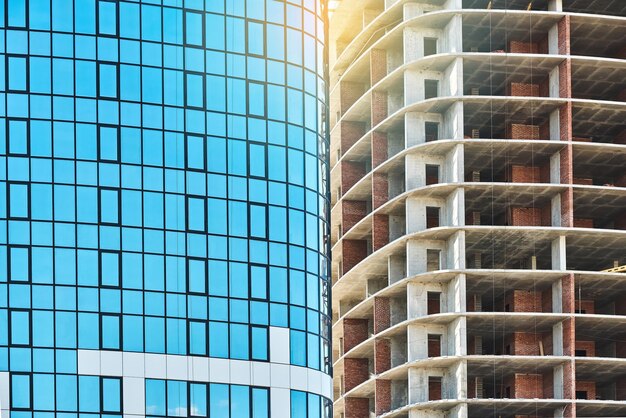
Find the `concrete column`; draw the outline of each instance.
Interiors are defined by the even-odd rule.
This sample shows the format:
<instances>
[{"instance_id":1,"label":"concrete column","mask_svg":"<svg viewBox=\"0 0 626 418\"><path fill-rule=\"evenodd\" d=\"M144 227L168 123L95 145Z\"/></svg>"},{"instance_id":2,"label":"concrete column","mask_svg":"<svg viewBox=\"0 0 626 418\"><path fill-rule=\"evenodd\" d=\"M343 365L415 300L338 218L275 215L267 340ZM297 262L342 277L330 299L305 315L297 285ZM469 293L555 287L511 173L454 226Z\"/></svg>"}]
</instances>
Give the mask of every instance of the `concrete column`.
<instances>
[{"instance_id":1,"label":"concrete column","mask_svg":"<svg viewBox=\"0 0 626 418\"><path fill-rule=\"evenodd\" d=\"M560 236L552 241L552 270L566 270L566 236Z\"/></svg>"},{"instance_id":2,"label":"concrete column","mask_svg":"<svg viewBox=\"0 0 626 418\"><path fill-rule=\"evenodd\" d=\"M447 245L447 255L446 264L442 263L442 267L446 269L450 269L459 270L466 268L465 255L465 231L459 231L452 235L449 239Z\"/></svg>"},{"instance_id":3,"label":"concrete column","mask_svg":"<svg viewBox=\"0 0 626 418\"><path fill-rule=\"evenodd\" d=\"M444 114L442 130L442 137L448 139L453 139L462 140L464 137L464 111L462 102L455 102Z\"/></svg>"},{"instance_id":4,"label":"concrete column","mask_svg":"<svg viewBox=\"0 0 626 418\"><path fill-rule=\"evenodd\" d=\"M557 141L561 140L561 122L560 111L561 110L557 109L550 113L549 118L550 141Z\"/></svg>"},{"instance_id":5,"label":"concrete column","mask_svg":"<svg viewBox=\"0 0 626 418\"><path fill-rule=\"evenodd\" d=\"M423 43L419 42L420 38L418 30L411 27L408 27L403 30L404 58L404 64L415 60L423 56Z\"/></svg>"},{"instance_id":6,"label":"concrete column","mask_svg":"<svg viewBox=\"0 0 626 418\"><path fill-rule=\"evenodd\" d=\"M391 255L388 259L388 271L389 285L401 280L407 276L407 262L405 257L398 255Z\"/></svg>"},{"instance_id":7,"label":"concrete column","mask_svg":"<svg viewBox=\"0 0 626 418\"><path fill-rule=\"evenodd\" d=\"M560 54L559 53L558 30L558 25L554 25L549 29L548 34L548 53L554 55Z\"/></svg>"},{"instance_id":8,"label":"concrete column","mask_svg":"<svg viewBox=\"0 0 626 418\"><path fill-rule=\"evenodd\" d=\"M408 391L409 403L427 402L428 398L428 377L426 369L417 369L413 368L409 370L408 377Z\"/></svg>"},{"instance_id":9,"label":"concrete column","mask_svg":"<svg viewBox=\"0 0 626 418\"><path fill-rule=\"evenodd\" d=\"M457 313L462 312L466 312L466 278L465 274L459 274L447 284L447 297L446 312L453 312Z\"/></svg>"},{"instance_id":10,"label":"concrete column","mask_svg":"<svg viewBox=\"0 0 626 418\"><path fill-rule=\"evenodd\" d=\"M441 93L442 96L463 96L463 58L458 58L446 68L443 75Z\"/></svg>"},{"instance_id":11,"label":"concrete column","mask_svg":"<svg viewBox=\"0 0 626 418\"><path fill-rule=\"evenodd\" d=\"M562 293L563 289L561 280L556 280L552 285L552 307L554 313L563 313Z\"/></svg>"},{"instance_id":12,"label":"concrete column","mask_svg":"<svg viewBox=\"0 0 626 418\"><path fill-rule=\"evenodd\" d=\"M449 370L450 379L450 383L448 392L449 398L454 399L467 399L467 365L465 359L449 367L451 368ZM455 416L453 413L451 416Z\"/></svg>"},{"instance_id":13,"label":"concrete column","mask_svg":"<svg viewBox=\"0 0 626 418\"><path fill-rule=\"evenodd\" d=\"M559 12L563 11L563 5L562 0L549 0L548 5L548 10L551 11L555 11Z\"/></svg>"},{"instance_id":14,"label":"concrete column","mask_svg":"<svg viewBox=\"0 0 626 418\"><path fill-rule=\"evenodd\" d=\"M453 191L446 199L446 215L445 220L441 223L445 223L445 225L454 226L465 226L465 209L464 188L458 188Z\"/></svg>"},{"instance_id":15,"label":"concrete column","mask_svg":"<svg viewBox=\"0 0 626 418\"><path fill-rule=\"evenodd\" d=\"M416 145L425 141L425 136L423 118L420 113L410 112L405 115L405 147L408 148L412 146Z\"/></svg>"},{"instance_id":16,"label":"concrete column","mask_svg":"<svg viewBox=\"0 0 626 418\"><path fill-rule=\"evenodd\" d=\"M553 326L553 355L558 356L563 356L563 323L558 323Z\"/></svg>"},{"instance_id":17,"label":"concrete column","mask_svg":"<svg viewBox=\"0 0 626 418\"><path fill-rule=\"evenodd\" d=\"M463 44L462 17L460 14L453 17L443 30L442 43L442 51L452 53L463 52ZM459 9L463 8L459 1L455 1L454 7Z\"/></svg>"},{"instance_id":18,"label":"concrete column","mask_svg":"<svg viewBox=\"0 0 626 418\"><path fill-rule=\"evenodd\" d=\"M426 207L422 199L418 197L409 197L406 201L406 228L407 234L409 234L422 231L426 229Z\"/></svg>"},{"instance_id":19,"label":"concrete column","mask_svg":"<svg viewBox=\"0 0 626 418\"><path fill-rule=\"evenodd\" d=\"M446 170L444 171L443 182L450 183L459 183L464 181L464 147L462 144L458 144L446 155L445 160L446 166Z\"/></svg>"},{"instance_id":20,"label":"concrete column","mask_svg":"<svg viewBox=\"0 0 626 418\"><path fill-rule=\"evenodd\" d=\"M464 356L467 355L466 343L467 339L466 318L464 317L460 317L451 322L448 326L448 355Z\"/></svg>"},{"instance_id":21,"label":"concrete column","mask_svg":"<svg viewBox=\"0 0 626 418\"><path fill-rule=\"evenodd\" d=\"M563 399L564 395L563 393L563 389L564 367L561 365L554 368L553 374L554 384L554 399Z\"/></svg>"},{"instance_id":22,"label":"concrete column","mask_svg":"<svg viewBox=\"0 0 626 418\"><path fill-rule=\"evenodd\" d=\"M561 227L561 195L559 194L552 198L551 203L551 226L556 227Z\"/></svg>"}]
</instances>

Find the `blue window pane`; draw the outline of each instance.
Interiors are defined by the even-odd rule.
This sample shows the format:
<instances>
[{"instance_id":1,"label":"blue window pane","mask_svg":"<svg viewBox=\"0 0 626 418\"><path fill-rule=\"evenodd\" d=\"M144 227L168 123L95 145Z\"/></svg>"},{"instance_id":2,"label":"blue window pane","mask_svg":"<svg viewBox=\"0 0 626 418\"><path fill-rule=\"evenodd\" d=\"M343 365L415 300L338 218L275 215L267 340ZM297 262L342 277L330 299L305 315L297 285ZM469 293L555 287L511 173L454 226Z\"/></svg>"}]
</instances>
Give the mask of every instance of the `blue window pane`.
<instances>
[{"instance_id":1,"label":"blue window pane","mask_svg":"<svg viewBox=\"0 0 626 418\"><path fill-rule=\"evenodd\" d=\"M100 412L100 378L96 376L79 376L79 411L84 412Z\"/></svg>"},{"instance_id":2,"label":"blue window pane","mask_svg":"<svg viewBox=\"0 0 626 418\"><path fill-rule=\"evenodd\" d=\"M117 6L115 2L105 1L99 1L99 33L106 35L116 35L117 31Z\"/></svg>"},{"instance_id":3,"label":"blue window pane","mask_svg":"<svg viewBox=\"0 0 626 418\"><path fill-rule=\"evenodd\" d=\"M112 98L116 98L117 96L118 83L117 80L117 66L113 65L105 64L99 64L99 95L103 97Z\"/></svg>"},{"instance_id":4,"label":"blue window pane","mask_svg":"<svg viewBox=\"0 0 626 418\"><path fill-rule=\"evenodd\" d=\"M256 388L252 388L252 418L268 418L269 404L269 391L266 389Z\"/></svg>"},{"instance_id":5,"label":"blue window pane","mask_svg":"<svg viewBox=\"0 0 626 418\"><path fill-rule=\"evenodd\" d=\"M7 20L9 26L20 27L24 27L26 24L26 6L25 4L26 0L9 0L7 6Z\"/></svg>"},{"instance_id":6,"label":"blue window pane","mask_svg":"<svg viewBox=\"0 0 626 418\"><path fill-rule=\"evenodd\" d=\"M231 416L233 417L250 418L250 388L246 386L231 385Z\"/></svg>"},{"instance_id":7,"label":"blue window pane","mask_svg":"<svg viewBox=\"0 0 626 418\"><path fill-rule=\"evenodd\" d=\"M13 374L11 377L11 404L13 408L30 408L31 391L30 390L30 376L26 375Z\"/></svg>"},{"instance_id":8,"label":"blue window pane","mask_svg":"<svg viewBox=\"0 0 626 418\"><path fill-rule=\"evenodd\" d=\"M166 415L166 399L165 380L160 380L146 379L145 383L146 387L146 415Z\"/></svg>"},{"instance_id":9,"label":"blue window pane","mask_svg":"<svg viewBox=\"0 0 626 418\"><path fill-rule=\"evenodd\" d=\"M114 378L102 378L102 407L103 411L108 412L114 412L118 413L121 412L121 380Z\"/></svg>"},{"instance_id":10,"label":"blue window pane","mask_svg":"<svg viewBox=\"0 0 626 418\"><path fill-rule=\"evenodd\" d=\"M207 416L207 386L203 384L190 384L190 415L194 416L205 417Z\"/></svg>"},{"instance_id":11,"label":"blue window pane","mask_svg":"<svg viewBox=\"0 0 626 418\"><path fill-rule=\"evenodd\" d=\"M27 89L26 81L27 71L27 61L25 57L9 57L8 62L8 69L9 81L8 86L10 90L23 91Z\"/></svg>"},{"instance_id":12,"label":"blue window pane","mask_svg":"<svg viewBox=\"0 0 626 418\"><path fill-rule=\"evenodd\" d=\"M186 43L191 45L202 46L203 42L203 14L199 13L187 12L185 15L185 31Z\"/></svg>"},{"instance_id":13,"label":"blue window pane","mask_svg":"<svg viewBox=\"0 0 626 418\"><path fill-rule=\"evenodd\" d=\"M30 345L30 317L29 312L25 311L12 311L10 316L11 320L11 344L16 345Z\"/></svg>"},{"instance_id":14,"label":"blue window pane","mask_svg":"<svg viewBox=\"0 0 626 418\"><path fill-rule=\"evenodd\" d=\"M179 416L183 417L188 415L187 400L187 382L169 380L167 383L167 416Z\"/></svg>"},{"instance_id":15,"label":"blue window pane","mask_svg":"<svg viewBox=\"0 0 626 418\"><path fill-rule=\"evenodd\" d=\"M229 386L220 384L211 384L209 389L210 397L209 406L210 404L210 409L209 416L212 418L230 418L229 409L230 401L229 390Z\"/></svg>"}]
</instances>

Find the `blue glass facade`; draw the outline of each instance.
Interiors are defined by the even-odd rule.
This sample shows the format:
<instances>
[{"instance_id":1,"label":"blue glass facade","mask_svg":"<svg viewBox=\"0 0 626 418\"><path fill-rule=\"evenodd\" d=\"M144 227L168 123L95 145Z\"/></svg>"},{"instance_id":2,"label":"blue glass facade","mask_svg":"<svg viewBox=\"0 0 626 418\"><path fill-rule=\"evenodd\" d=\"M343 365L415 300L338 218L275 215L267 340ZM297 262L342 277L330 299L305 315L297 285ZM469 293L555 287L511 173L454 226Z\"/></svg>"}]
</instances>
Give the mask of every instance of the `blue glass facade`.
<instances>
[{"instance_id":1,"label":"blue glass facade","mask_svg":"<svg viewBox=\"0 0 626 418\"><path fill-rule=\"evenodd\" d=\"M140 407L126 409L138 395L145 402L143 416L260 417L274 415L273 396L288 400L293 417L328 415L330 365L327 238L327 154L323 0L4 0L0 2L0 284L0 409L14 418L46 417L55 412L76 418L77 414L142 415ZM303 370L319 384L281 386L286 395L258 376L273 373L275 363L289 368L292 377ZM145 372L128 375L129 353L139 354ZM171 358L187 361L187 374L170 373ZM100 360L96 372L90 359L94 352ZM205 360L206 368L192 364L192 358ZM155 366L166 358L166 373ZM229 379L220 377L221 367L229 371ZM241 379L237 368L249 367ZM140 395L131 385L144 387Z\"/></svg>"}]
</instances>

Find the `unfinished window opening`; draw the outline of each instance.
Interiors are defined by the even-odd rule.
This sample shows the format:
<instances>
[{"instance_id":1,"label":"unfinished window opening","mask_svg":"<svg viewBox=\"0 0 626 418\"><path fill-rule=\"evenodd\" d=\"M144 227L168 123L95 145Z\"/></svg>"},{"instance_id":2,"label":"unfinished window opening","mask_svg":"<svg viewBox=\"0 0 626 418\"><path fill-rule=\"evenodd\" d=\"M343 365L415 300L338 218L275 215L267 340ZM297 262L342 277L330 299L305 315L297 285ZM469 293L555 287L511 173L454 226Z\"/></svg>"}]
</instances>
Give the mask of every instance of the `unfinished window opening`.
<instances>
[{"instance_id":1,"label":"unfinished window opening","mask_svg":"<svg viewBox=\"0 0 626 418\"><path fill-rule=\"evenodd\" d=\"M440 167L437 165L426 165L426 185L429 185L436 184L440 183Z\"/></svg>"},{"instance_id":2,"label":"unfinished window opening","mask_svg":"<svg viewBox=\"0 0 626 418\"><path fill-rule=\"evenodd\" d=\"M440 208L438 207L426 207L427 228L435 228L440 226Z\"/></svg>"},{"instance_id":3,"label":"unfinished window opening","mask_svg":"<svg viewBox=\"0 0 626 418\"><path fill-rule=\"evenodd\" d=\"M437 54L438 52L438 42L437 38L424 38L424 56L428 56Z\"/></svg>"},{"instance_id":4,"label":"unfinished window opening","mask_svg":"<svg viewBox=\"0 0 626 418\"><path fill-rule=\"evenodd\" d=\"M427 311L429 315L441 313L441 292L427 292Z\"/></svg>"},{"instance_id":5,"label":"unfinished window opening","mask_svg":"<svg viewBox=\"0 0 626 418\"><path fill-rule=\"evenodd\" d=\"M428 384L429 388L429 394L428 401L438 400L442 400L442 377L429 376Z\"/></svg>"},{"instance_id":6,"label":"unfinished window opening","mask_svg":"<svg viewBox=\"0 0 626 418\"><path fill-rule=\"evenodd\" d=\"M439 123L435 122L425 122L425 138L426 142L438 141L439 137Z\"/></svg>"},{"instance_id":7,"label":"unfinished window opening","mask_svg":"<svg viewBox=\"0 0 626 418\"><path fill-rule=\"evenodd\" d=\"M512 387L508 386L505 389L505 396L503 397L507 398L511 398L511 388Z\"/></svg>"},{"instance_id":8,"label":"unfinished window opening","mask_svg":"<svg viewBox=\"0 0 626 418\"><path fill-rule=\"evenodd\" d=\"M427 252L427 270L428 272L440 270L441 268L441 250L436 250L428 249Z\"/></svg>"},{"instance_id":9,"label":"unfinished window opening","mask_svg":"<svg viewBox=\"0 0 626 418\"><path fill-rule=\"evenodd\" d=\"M429 334L428 337L428 356L429 358L436 357L440 357L441 355L441 335L435 334Z\"/></svg>"},{"instance_id":10,"label":"unfinished window opening","mask_svg":"<svg viewBox=\"0 0 626 418\"><path fill-rule=\"evenodd\" d=\"M576 399L585 400L589 399L588 398L588 392L586 391L576 391Z\"/></svg>"},{"instance_id":11,"label":"unfinished window opening","mask_svg":"<svg viewBox=\"0 0 626 418\"><path fill-rule=\"evenodd\" d=\"M575 351L575 356L578 357L587 357L587 351L585 350L578 349L576 350Z\"/></svg>"},{"instance_id":12,"label":"unfinished window opening","mask_svg":"<svg viewBox=\"0 0 626 418\"><path fill-rule=\"evenodd\" d=\"M438 97L439 85L439 81L437 80L425 80L424 83L425 99L429 99Z\"/></svg>"}]
</instances>

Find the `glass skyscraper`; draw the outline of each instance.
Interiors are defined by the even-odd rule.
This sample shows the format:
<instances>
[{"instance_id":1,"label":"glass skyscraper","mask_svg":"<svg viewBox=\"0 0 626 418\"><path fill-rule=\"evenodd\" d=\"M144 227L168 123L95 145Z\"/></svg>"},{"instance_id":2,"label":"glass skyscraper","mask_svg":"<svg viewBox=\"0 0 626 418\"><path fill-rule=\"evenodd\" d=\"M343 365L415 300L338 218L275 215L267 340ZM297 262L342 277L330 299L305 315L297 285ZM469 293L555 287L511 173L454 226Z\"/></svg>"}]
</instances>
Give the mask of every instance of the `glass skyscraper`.
<instances>
[{"instance_id":1,"label":"glass skyscraper","mask_svg":"<svg viewBox=\"0 0 626 418\"><path fill-rule=\"evenodd\" d=\"M324 0L1 0L0 5L0 394L1 417L22 418L170 417L329 417L332 394L329 335L328 226Z\"/></svg>"}]
</instances>

